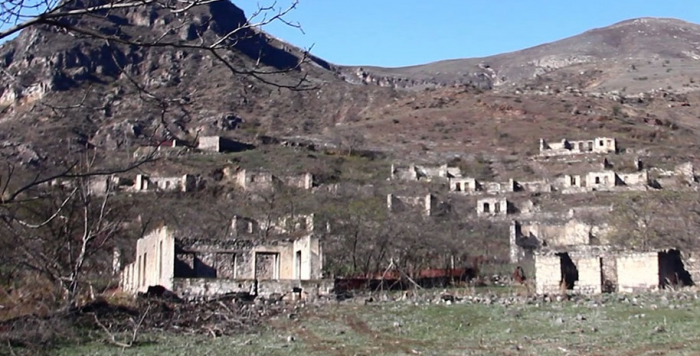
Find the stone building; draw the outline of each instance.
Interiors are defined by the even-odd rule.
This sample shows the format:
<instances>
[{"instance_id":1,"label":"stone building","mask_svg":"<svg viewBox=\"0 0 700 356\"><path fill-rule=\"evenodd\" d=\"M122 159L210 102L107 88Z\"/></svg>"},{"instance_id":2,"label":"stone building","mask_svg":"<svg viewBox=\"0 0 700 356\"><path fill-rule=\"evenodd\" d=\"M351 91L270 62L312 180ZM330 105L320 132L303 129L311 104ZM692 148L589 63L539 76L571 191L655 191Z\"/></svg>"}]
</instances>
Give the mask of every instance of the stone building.
<instances>
[{"instance_id":1,"label":"stone building","mask_svg":"<svg viewBox=\"0 0 700 356\"><path fill-rule=\"evenodd\" d=\"M505 216L513 212L512 204L504 197L499 197L482 198L477 200L477 205L476 209L478 217L492 217Z\"/></svg>"},{"instance_id":2,"label":"stone building","mask_svg":"<svg viewBox=\"0 0 700 356\"><path fill-rule=\"evenodd\" d=\"M439 204L437 199L433 194L429 194L421 196L404 196L391 194L387 194L387 209L391 212L404 212L412 209L416 209L426 216L432 216L437 213Z\"/></svg>"},{"instance_id":3,"label":"stone building","mask_svg":"<svg viewBox=\"0 0 700 356\"><path fill-rule=\"evenodd\" d=\"M236 152L253 149L255 146L248 144L227 138L219 136L204 136L198 138L198 145L197 147L199 150L206 151L222 153L227 152Z\"/></svg>"},{"instance_id":4,"label":"stone building","mask_svg":"<svg viewBox=\"0 0 700 356\"><path fill-rule=\"evenodd\" d=\"M599 137L592 140L570 141L566 139L563 139L559 142L553 143L549 143L543 139L540 139L540 156L548 156L546 157L576 154L597 153L613 153L617 152L617 144L614 138Z\"/></svg>"},{"instance_id":5,"label":"stone building","mask_svg":"<svg viewBox=\"0 0 700 356\"><path fill-rule=\"evenodd\" d=\"M265 190L274 189L276 184L284 185L290 187L294 187L300 189L309 190L314 187L314 176L310 173L305 173L294 176L288 176L280 177L274 176L271 172L263 170L250 170L240 169L235 176L235 182L237 186L246 191Z\"/></svg>"},{"instance_id":6,"label":"stone building","mask_svg":"<svg viewBox=\"0 0 700 356\"><path fill-rule=\"evenodd\" d=\"M323 254L319 238L313 228L313 223L301 225L287 224L288 228L280 226L263 243L258 234L263 227L253 220L237 217L232 220L232 234L224 238L192 238L181 234L167 227L156 229L137 241L135 261L125 267L120 276L121 287L128 293L146 292L151 286L161 286L186 299L206 298L228 293L249 292L256 295L275 293L290 293L293 289L306 288L318 293L329 292L333 282L322 281ZM301 219L307 222L309 217Z\"/></svg>"},{"instance_id":7,"label":"stone building","mask_svg":"<svg viewBox=\"0 0 700 356\"><path fill-rule=\"evenodd\" d=\"M598 294L604 292L636 293L656 290L671 285L689 286L694 284L690 274L686 270L679 251L674 249L648 252L636 252L613 250L609 248L588 248L556 253L540 254L535 256L536 282L536 293L541 294L559 294L566 291L582 294Z\"/></svg>"},{"instance_id":8,"label":"stone building","mask_svg":"<svg viewBox=\"0 0 700 356\"><path fill-rule=\"evenodd\" d=\"M513 179L503 182L478 181L474 178L468 177L457 177L455 178L449 178L449 188L450 192L470 195L489 194L493 195L498 194L506 194L515 192L548 193L553 191L552 185L545 180L525 181L517 181Z\"/></svg>"},{"instance_id":9,"label":"stone building","mask_svg":"<svg viewBox=\"0 0 700 356\"><path fill-rule=\"evenodd\" d=\"M151 191L173 191L190 192L196 190L196 180L195 176L187 174L182 176L170 177L160 177L138 174L136 177L135 182L131 190L136 192Z\"/></svg>"},{"instance_id":10,"label":"stone building","mask_svg":"<svg viewBox=\"0 0 700 356\"><path fill-rule=\"evenodd\" d=\"M419 181L423 180L428 181L439 179L457 178L463 176L459 167L450 167L446 164L438 166L428 166L411 164L405 167L400 167L393 164L391 166L390 180L396 180Z\"/></svg>"}]
</instances>

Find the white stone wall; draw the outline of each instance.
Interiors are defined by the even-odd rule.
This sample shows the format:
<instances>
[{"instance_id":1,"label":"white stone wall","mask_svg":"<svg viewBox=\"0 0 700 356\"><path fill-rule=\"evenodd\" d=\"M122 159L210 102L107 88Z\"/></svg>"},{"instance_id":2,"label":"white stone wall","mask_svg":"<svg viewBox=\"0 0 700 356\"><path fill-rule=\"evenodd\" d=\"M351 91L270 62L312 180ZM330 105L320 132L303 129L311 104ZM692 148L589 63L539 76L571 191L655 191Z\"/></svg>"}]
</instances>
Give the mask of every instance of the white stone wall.
<instances>
[{"instance_id":1,"label":"white stone wall","mask_svg":"<svg viewBox=\"0 0 700 356\"><path fill-rule=\"evenodd\" d=\"M406 211L409 209L420 209L422 214L426 216L431 216L434 212L437 206L437 200L431 193L424 196L399 196L391 194L387 194L387 209L391 212L399 212Z\"/></svg>"},{"instance_id":2,"label":"white stone wall","mask_svg":"<svg viewBox=\"0 0 700 356\"><path fill-rule=\"evenodd\" d=\"M123 290L131 293L144 292L151 286L159 285L172 290L172 278L174 277L175 257L175 240L172 233L165 227L153 231L137 241L136 250L136 256L134 262L125 267L120 278Z\"/></svg>"},{"instance_id":3,"label":"white stone wall","mask_svg":"<svg viewBox=\"0 0 700 356\"><path fill-rule=\"evenodd\" d=\"M221 142L222 138L219 136L204 136L198 138L198 144L197 149L215 152L221 152Z\"/></svg>"},{"instance_id":4,"label":"white stone wall","mask_svg":"<svg viewBox=\"0 0 700 356\"><path fill-rule=\"evenodd\" d=\"M653 290L658 289L659 283L659 261L657 252L651 252L649 253L629 253L617 255L616 264L618 288L618 292L628 293Z\"/></svg>"},{"instance_id":5,"label":"white stone wall","mask_svg":"<svg viewBox=\"0 0 700 356\"><path fill-rule=\"evenodd\" d=\"M555 294L561 292L560 285L562 279L561 270L561 259L557 256L553 256L535 255L535 274L536 294Z\"/></svg>"},{"instance_id":6,"label":"white stone wall","mask_svg":"<svg viewBox=\"0 0 700 356\"><path fill-rule=\"evenodd\" d=\"M546 157L578 154L593 153L608 153L617 151L616 140L612 138L599 137L592 140L583 140L571 141L564 139L558 142L549 143L541 138L540 141L540 156L548 156Z\"/></svg>"},{"instance_id":7,"label":"white stone wall","mask_svg":"<svg viewBox=\"0 0 700 356\"><path fill-rule=\"evenodd\" d=\"M508 214L508 200L504 197L497 197L495 198L486 198L478 199L476 208L478 216L504 216Z\"/></svg>"},{"instance_id":8,"label":"white stone wall","mask_svg":"<svg viewBox=\"0 0 700 356\"><path fill-rule=\"evenodd\" d=\"M575 282L574 288L574 292L582 294L598 294L602 293L602 262L600 257L591 257L589 258L581 258L573 262L577 266L579 280Z\"/></svg>"}]
</instances>

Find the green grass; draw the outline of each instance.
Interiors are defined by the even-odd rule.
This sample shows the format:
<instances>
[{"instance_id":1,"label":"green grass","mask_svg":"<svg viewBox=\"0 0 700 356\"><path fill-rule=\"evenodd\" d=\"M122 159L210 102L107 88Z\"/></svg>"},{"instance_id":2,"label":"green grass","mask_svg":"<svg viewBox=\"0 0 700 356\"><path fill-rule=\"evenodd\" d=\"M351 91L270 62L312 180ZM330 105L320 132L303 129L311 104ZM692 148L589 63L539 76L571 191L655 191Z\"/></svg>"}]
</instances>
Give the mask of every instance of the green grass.
<instances>
[{"instance_id":1,"label":"green grass","mask_svg":"<svg viewBox=\"0 0 700 356\"><path fill-rule=\"evenodd\" d=\"M214 355L403 355L410 354L433 355L694 355L700 354L700 319L696 317L700 311L700 302L686 302L674 310L667 307L637 306L617 301L602 307L591 307L586 303L561 302L543 305L491 305L415 303L407 301L366 305L341 303L319 307L309 306L294 321L284 317L272 320L258 334L220 337L150 334L141 336L142 345L126 349L95 343L65 347L59 350L59 355ZM293 342L286 341L289 336L296 338Z\"/></svg>"}]
</instances>

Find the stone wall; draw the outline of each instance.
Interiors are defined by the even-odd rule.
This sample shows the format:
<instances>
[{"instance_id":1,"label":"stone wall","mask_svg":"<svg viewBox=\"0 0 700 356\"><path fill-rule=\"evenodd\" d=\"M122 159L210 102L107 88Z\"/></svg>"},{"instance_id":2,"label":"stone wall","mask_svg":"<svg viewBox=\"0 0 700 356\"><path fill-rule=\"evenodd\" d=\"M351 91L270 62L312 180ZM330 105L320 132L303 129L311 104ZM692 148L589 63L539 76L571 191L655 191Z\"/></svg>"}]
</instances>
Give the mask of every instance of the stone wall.
<instances>
[{"instance_id":1,"label":"stone wall","mask_svg":"<svg viewBox=\"0 0 700 356\"><path fill-rule=\"evenodd\" d=\"M281 295L292 300L295 295L295 289L301 290L300 295L302 299L309 300L330 295L334 292L334 281L330 279L306 280L277 280L257 281L253 279L218 279L196 278L177 278L173 280L173 292L181 298L188 301L199 300L204 300L227 294L240 293L247 293L254 295L265 297L269 297L274 294Z\"/></svg>"},{"instance_id":2,"label":"stone wall","mask_svg":"<svg viewBox=\"0 0 700 356\"><path fill-rule=\"evenodd\" d=\"M172 192L176 191L189 192L196 190L196 178L192 175L186 175L179 177L158 177L139 174L136 176L135 183L131 190L138 192L149 191L159 191Z\"/></svg>"},{"instance_id":3,"label":"stone wall","mask_svg":"<svg viewBox=\"0 0 700 356\"><path fill-rule=\"evenodd\" d=\"M314 184L314 176L310 173L306 173L296 176L291 176L283 177L283 181L286 186L293 187L301 189L309 190L313 188Z\"/></svg>"},{"instance_id":4,"label":"stone wall","mask_svg":"<svg viewBox=\"0 0 700 356\"><path fill-rule=\"evenodd\" d=\"M602 262L600 257L592 257L590 258L582 258L574 260L574 263L578 270L578 281L575 281L574 292L581 294L598 294L602 293Z\"/></svg>"},{"instance_id":5,"label":"stone wall","mask_svg":"<svg viewBox=\"0 0 700 356\"><path fill-rule=\"evenodd\" d=\"M535 281L537 294L554 294L561 293L561 289L560 285L562 278L562 268L560 256L553 256L535 255L535 268L536 272Z\"/></svg>"},{"instance_id":6,"label":"stone wall","mask_svg":"<svg viewBox=\"0 0 700 356\"><path fill-rule=\"evenodd\" d=\"M431 216L435 212L438 204L436 197L431 194L428 194L424 196L400 196L392 194L387 194L387 209L391 212L404 212L413 209L419 209L424 216Z\"/></svg>"},{"instance_id":7,"label":"stone wall","mask_svg":"<svg viewBox=\"0 0 700 356\"><path fill-rule=\"evenodd\" d=\"M617 255L616 262L618 292L629 293L646 291L659 289L659 259L657 251L648 253L629 253Z\"/></svg>"},{"instance_id":8,"label":"stone wall","mask_svg":"<svg viewBox=\"0 0 700 356\"><path fill-rule=\"evenodd\" d=\"M601 137L590 140L570 141L566 139L562 139L561 141L549 143L543 139L540 139L540 156L544 156L548 157L555 156L592 153L606 153L617 152L616 140L613 138L608 138Z\"/></svg>"},{"instance_id":9,"label":"stone wall","mask_svg":"<svg viewBox=\"0 0 700 356\"><path fill-rule=\"evenodd\" d=\"M120 277L121 286L123 290L134 293L139 292L145 292L149 286L160 285L168 289L172 289L172 278L174 277L175 265L175 240L172 233L166 227L162 227L153 231L137 241L135 261L125 267Z\"/></svg>"},{"instance_id":10,"label":"stone wall","mask_svg":"<svg viewBox=\"0 0 700 356\"><path fill-rule=\"evenodd\" d=\"M236 175L236 184L244 190L264 190L273 189L274 179L273 175L269 172L263 171L250 171L244 169L239 171Z\"/></svg>"},{"instance_id":11,"label":"stone wall","mask_svg":"<svg viewBox=\"0 0 700 356\"><path fill-rule=\"evenodd\" d=\"M400 180L415 181L424 180L429 181L437 179L442 179L457 178L462 176L461 171L458 167L449 167L448 165L432 166L419 165L411 164L405 167L401 167L393 164L391 166L390 180Z\"/></svg>"},{"instance_id":12,"label":"stone wall","mask_svg":"<svg viewBox=\"0 0 700 356\"><path fill-rule=\"evenodd\" d=\"M496 197L492 198L483 198L477 200L477 208L476 206L477 215L481 217L490 216L503 216L507 215L510 211L509 207L509 203L505 197Z\"/></svg>"}]
</instances>

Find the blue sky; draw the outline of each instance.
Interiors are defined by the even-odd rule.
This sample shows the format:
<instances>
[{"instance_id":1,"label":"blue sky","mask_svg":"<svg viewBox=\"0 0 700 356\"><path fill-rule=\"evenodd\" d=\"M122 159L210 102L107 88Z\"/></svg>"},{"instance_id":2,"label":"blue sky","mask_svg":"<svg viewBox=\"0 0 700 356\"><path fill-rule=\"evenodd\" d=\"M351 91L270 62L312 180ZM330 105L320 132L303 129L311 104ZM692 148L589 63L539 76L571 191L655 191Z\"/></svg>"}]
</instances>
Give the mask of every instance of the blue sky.
<instances>
[{"instance_id":1,"label":"blue sky","mask_svg":"<svg viewBox=\"0 0 700 356\"><path fill-rule=\"evenodd\" d=\"M700 24L700 1L696 0L481 0L300 0L298 8L289 14L288 19L302 24L305 34L280 24L270 25L265 28L271 34L297 46L308 47L313 44L312 53L334 63L350 65L372 65L393 67L420 64L444 59L486 56L525 48L571 36L593 28L606 26L627 19L639 17L672 17ZM248 14L255 8L257 2L270 4L269 0L232 0ZM288 5L291 0L278 0L278 6Z\"/></svg>"}]
</instances>

